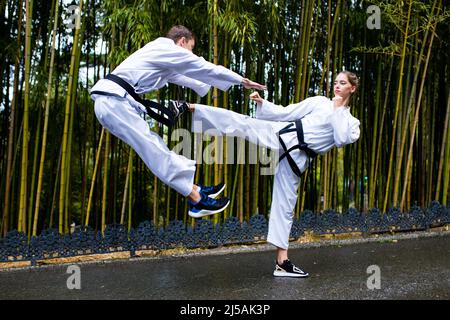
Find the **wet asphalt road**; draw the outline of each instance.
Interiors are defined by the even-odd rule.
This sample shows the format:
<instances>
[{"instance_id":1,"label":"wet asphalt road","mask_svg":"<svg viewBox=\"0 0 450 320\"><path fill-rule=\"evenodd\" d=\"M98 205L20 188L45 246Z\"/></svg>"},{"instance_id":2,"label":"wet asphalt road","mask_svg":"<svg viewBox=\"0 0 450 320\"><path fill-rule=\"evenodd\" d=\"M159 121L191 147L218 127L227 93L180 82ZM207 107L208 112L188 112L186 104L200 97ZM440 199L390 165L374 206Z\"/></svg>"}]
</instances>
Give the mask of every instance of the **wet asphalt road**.
<instances>
[{"instance_id":1,"label":"wet asphalt road","mask_svg":"<svg viewBox=\"0 0 450 320\"><path fill-rule=\"evenodd\" d=\"M181 300L265 300L342 299L450 299L450 232L434 236L414 239L382 240L376 242L339 245L335 244L318 247L298 247L290 250L290 259L311 274L307 279L275 278L272 275L274 264L274 250L258 250L251 252L230 253L223 255L192 255L181 257L152 258L98 263L79 264L81 289L68 290L67 285L68 278L72 275L67 273L68 265L38 267L18 270L0 271L0 300L11 299L124 299ZM378 265L380 273L380 289L368 289L367 283L378 285L373 278L376 274L367 272L368 266Z\"/></svg>"}]
</instances>

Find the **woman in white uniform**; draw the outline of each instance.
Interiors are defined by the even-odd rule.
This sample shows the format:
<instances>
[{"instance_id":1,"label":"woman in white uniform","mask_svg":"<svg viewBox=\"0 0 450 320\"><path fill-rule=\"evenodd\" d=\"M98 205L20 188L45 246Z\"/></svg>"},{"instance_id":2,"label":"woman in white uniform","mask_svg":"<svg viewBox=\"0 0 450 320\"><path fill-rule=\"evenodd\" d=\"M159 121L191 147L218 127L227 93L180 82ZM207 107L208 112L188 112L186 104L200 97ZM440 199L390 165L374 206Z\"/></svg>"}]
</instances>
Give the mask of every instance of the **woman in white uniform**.
<instances>
[{"instance_id":1,"label":"woman in white uniform","mask_svg":"<svg viewBox=\"0 0 450 320\"><path fill-rule=\"evenodd\" d=\"M194 184L195 166L196 162L170 151L160 136L149 129L147 122L143 119L142 114L148 111L141 102L138 95L160 89L169 82L177 85L189 87L201 96L206 95L212 85L222 90L227 90L233 85L242 84L245 88L264 89L264 86L243 77L222 66L215 65L192 53L195 43L195 38L192 32L183 26L175 26L168 33L166 37L161 37L149 43L132 54L125 60L107 77L98 81L91 90L92 99L95 100L95 113L100 123L113 134L125 142L133 148L153 173L167 185L189 199L189 215L196 218L223 211L229 203L228 198L214 199L224 188L223 184L216 186L207 187ZM176 104L176 113L180 114L184 111L183 104Z\"/></svg>"},{"instance_id":2,"label":"woman in white uniform","mask_svg":"<svg viewBox=\"0 0 450 320\"><path fill-rule=\"evenodd\" d=\"M272 202L270 213L267 241L277 247L277 257L274 276L289 277L307 277L308 273L295 266L288 258L289 237L293 219L293 210L297 201L297 191L300 180L300 176L307 168L312 158L317 154L324 154L335 146L340 147L355 142L360 136L359 120L353 117L348 106L351 95L355 92L358 86L358 79L355 74L344 70L336 78L334 84L334 96L332 100L322 96L308 98L301 102L284 107L275 105L261 98L257 92L250 95L251 99L257 103L256 119L227 110L196 104L189 104L189 110L194 113L192 119L193 123L192 130L196 132L208 132L214 135L224 135L240 137L252 142L277 151L281 154L274 180ZM298 127L302 127L302 132L298 132Z\"/></svg>"}]
</instances>

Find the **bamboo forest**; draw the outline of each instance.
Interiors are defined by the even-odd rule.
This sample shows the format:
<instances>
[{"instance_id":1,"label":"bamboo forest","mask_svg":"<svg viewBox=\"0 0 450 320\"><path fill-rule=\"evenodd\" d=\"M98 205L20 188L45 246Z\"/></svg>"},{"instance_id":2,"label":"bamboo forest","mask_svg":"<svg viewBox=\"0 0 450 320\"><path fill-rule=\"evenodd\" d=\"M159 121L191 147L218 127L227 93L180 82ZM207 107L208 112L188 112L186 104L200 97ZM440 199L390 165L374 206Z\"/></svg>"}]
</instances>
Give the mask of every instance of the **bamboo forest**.
<instances>
[{"instance_id":1,"label":"bamboo forest","mask_svg":"<svg viewBox=\"0 0 450 320\"><path fill-rule=\"evenodd\" d=\"M342 69L358 74L360 87L350 104L352 115L360 121L360 138L354 143L317 157L302 176L294 216L299 218L305 210L320 212L331 208L341 213L351 208L364 212L377 207L383 214L393 207L405 212L413 206L426 207L434 201L446 206L449 200L450 148L450 2L443 0L200 0L76 0L0 0L0 82L0 238L13 229L24 233L29 237L39 235L44 229L53 228L62 234L70 233L73 226L87 226L100 231L110 224L121 224L130 229L147 220L158 226L164 226L175 219L194 226L195 219L188 217L188 199L166 185L151 172L133 149L103 128L95 116L90 89L131 54L156 38L163 37L173 25L184 25L195 33L196 43L193 53L268 87L260 95L278 105L286 106L317 95L333 98L333 80ZM151 130L159 134L172 151L184 138L192 147L186 158L197 160L195 181L206 185L226 183L224 194L232 201L223 213L205 218L219 225L229 216L247 222L255 213L269 217L274 175L261 173L267 166L268 150L228 137L212 137L190 132L192 114L186 113L175 127L169 128L147 117ZM203 98L190 89L170 84L144 96L163 105L179 99L231 110L252 117L256 114L256 104L248 98L253 91L237 85L224 92L213 87ZM177 129L186 129L189 135L179 136Z\"/></svg>"}]
</instances>

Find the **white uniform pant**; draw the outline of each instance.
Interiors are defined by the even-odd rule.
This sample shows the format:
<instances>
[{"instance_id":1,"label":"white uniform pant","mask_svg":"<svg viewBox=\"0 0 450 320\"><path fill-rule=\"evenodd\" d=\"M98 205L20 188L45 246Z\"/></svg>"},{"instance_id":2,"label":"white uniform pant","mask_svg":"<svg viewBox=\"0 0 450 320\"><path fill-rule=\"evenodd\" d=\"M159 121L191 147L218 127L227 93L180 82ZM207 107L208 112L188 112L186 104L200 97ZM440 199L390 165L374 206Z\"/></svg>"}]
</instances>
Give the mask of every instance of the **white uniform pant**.
<instances>
[{"instance_id":1,"label":"white uniform pant","mask_svg":"<svg viewBox=\"0 0 450 320\"><path fill-rule=\"evenodd\" d=\"M170 150L159 135L151 131L146 121L141 117L137 107L134 107L128 99L111 96L95 95L95 113L99 122L111 133L132 147L144 162L153 174L159 178L164 183L184 196L188 196L192 191L196 166L196 162L177 154Z\"/></svg>"},{"instance_id":2,"label":"white uniform pant","mask_svg":"<svg viewBox=\"0 0 450 320\"><path fill-rule=\"evenodd\" d=\"M288 124L284 122L280 122L261 120L257 119L228 110L196 104L192 119L193 122L192 129L196 133L208 131L210 135L223 135L239 137L273 150L277 150L281 153L283 150L279 142L277 133ZM269 227L267 241L279 248L287 249L289 245L289 237L293 221L293 211L297 201L297 192L300 179L292 170L286 158L284 158L278 165L274 179L271 209L270 210Z\"/></svg>"}]
</instances>

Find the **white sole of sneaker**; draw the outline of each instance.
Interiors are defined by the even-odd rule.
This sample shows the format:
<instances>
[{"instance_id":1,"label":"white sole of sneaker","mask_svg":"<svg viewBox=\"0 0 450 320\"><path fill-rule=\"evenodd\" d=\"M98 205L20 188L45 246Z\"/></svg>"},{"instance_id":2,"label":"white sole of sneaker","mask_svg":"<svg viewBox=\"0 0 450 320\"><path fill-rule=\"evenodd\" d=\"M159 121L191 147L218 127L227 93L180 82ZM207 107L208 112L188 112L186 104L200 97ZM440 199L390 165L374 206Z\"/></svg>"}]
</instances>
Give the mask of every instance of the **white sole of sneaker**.
<instances>
[{"instance_id":1,"label":"white sole of sneaker","mask_svg":"<svg viewBox=\"0 0 450 320\"><path fill-rule=\"evenodd\" d=\"M282 271L275 270L273 273L273 276L278 277L287 277L300 278L304 278L309 276L309 274L302 274L290 273Z\"/></svg>"},{"instance_id":2,"label":"white sole of sneaker","mask_svg":"<svg viewBox=\"0 0 450 320\"><path fill-rule=\"evenodd\" d=\"M218 210L212 211L206 210L202 210L198 212L195 213L190 211L189 210L188 215L194 218L199 218L215 214L219 213L223 211L227 208L230 203L230 201L228 201L228 203L222 208Z\"/></svg>"},{"instance_id":3,"label":"white sole of sneaker","mask_svg":"<svg viewBox=\"0 0 450 320\"><path fill-rule=\"evenodd\" d=\"M220 193L222 193L226 186L225 183L224 185L217 193L208 195L208 197L215 199Z\"/></svg>"}]
</instances>

